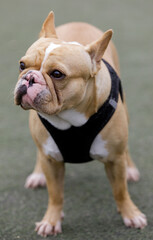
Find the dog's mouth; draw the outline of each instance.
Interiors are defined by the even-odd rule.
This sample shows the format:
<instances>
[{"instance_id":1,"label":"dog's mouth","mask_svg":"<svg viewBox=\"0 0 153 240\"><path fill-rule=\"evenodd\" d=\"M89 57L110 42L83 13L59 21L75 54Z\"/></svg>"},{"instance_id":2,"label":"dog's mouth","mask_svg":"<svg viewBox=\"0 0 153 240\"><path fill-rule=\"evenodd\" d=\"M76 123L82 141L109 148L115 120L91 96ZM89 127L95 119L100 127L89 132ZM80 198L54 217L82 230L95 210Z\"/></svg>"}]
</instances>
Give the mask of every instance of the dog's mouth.
<instances>
[{"instance_id":1,"label":"dog's mouth","mask_svg":"<svg viewBox=\"0 0 153 240\"><path fill-rule=\"evenodd\" d=\"M46 80L45 79L49 76L43 76L41 72L40 71L32 70L27 73L20 78L16 86L14 93L14 100L16 105L19 105L25 110L33 109L39 112L45 113L48 114L54 114L59 111L60 111L62 104L61 96L60 95L57 91L54 85L50 79Z\"/></svg>"},{"instance_id":2,"label":"dog's mouth","mask_svg":"<svg viewBox=\"0 0 153 240\"><path fill-rule=\"evenodd\" d=\"M43 95L46 100L46 97L46 95L49 96L47 99L51 101L51 95L48 89L45 81L42 75L39 71L29 71L28 73L22 76L17 85L15 92L15 103L16 105L20 105L25 109L35 108L35 104L39 105L38 100L39 99L42 103ZM42 99L40 97L41 95ZM37 102L36 100L37 98Z\"/></svg>"}]
</instances>

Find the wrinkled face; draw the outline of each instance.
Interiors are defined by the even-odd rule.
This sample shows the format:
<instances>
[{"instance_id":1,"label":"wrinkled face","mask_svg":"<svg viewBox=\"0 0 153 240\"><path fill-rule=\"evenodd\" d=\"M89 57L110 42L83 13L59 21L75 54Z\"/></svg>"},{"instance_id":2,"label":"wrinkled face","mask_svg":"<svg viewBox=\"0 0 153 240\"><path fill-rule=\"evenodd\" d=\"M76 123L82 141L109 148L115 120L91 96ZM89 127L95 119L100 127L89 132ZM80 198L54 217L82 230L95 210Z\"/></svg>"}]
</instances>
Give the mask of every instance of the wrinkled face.
<instances>
[{"instance_id":1,"label":"wrinkled face","mask_svg":"<svg viewBox=\"0 0 153 240\"><path fill-rule=\"evenodd\" d=\"M33 44L28 50L25 56L21 58L20 63L20 73L19 77L14 93L14 97L16 105L21 105L25 109L34 109L37 111L48 114L54 114L66 109L74 107L78 105L84 100L87 83L90 77L91 71L91 60L88 53L85 51L84 47L79 44L74 42L70 43L62 42L61 40L48 38L41 38Z\"/></svg>"}]
</instances>

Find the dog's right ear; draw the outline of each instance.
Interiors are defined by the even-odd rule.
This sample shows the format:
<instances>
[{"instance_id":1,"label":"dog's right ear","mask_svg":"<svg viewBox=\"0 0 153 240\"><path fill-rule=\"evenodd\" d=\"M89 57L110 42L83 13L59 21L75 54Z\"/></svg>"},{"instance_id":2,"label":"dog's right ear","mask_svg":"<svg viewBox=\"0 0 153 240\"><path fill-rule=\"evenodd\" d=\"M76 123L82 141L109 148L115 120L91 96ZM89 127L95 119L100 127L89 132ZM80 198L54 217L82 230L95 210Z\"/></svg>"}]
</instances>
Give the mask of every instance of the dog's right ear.
<instances>
[{"instance_id":1,"label":"dog's right ear","mask_svg":"<svg viewBox=\"0 0 153 240\"><path fill-rule=\"evenodd\" d=\"M41 33L40 31L39 37L50 38L57 38L55 27L54 20L54 15L53 11L51 11L44 22L42 26Z\"/></svg>"}]
</instances>

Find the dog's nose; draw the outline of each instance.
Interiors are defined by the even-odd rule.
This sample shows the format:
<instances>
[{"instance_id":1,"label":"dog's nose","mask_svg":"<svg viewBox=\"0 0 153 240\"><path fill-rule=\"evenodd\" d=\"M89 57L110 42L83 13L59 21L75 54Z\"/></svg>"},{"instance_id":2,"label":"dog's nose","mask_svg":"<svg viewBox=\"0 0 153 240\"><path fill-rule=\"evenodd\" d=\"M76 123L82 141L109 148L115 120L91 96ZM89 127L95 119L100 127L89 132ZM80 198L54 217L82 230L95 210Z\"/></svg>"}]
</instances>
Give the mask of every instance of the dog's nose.
<instances>
[{"instance_id":1,"label":"dog's nose","mask_svg":"<svg viewBox=\"0 0 153 240\"><path fill-rule=\"evenodd\" d=\"M31 87L35 82L35 77L32 73L31 71L29 72L22 78L28 81L29 83L29 87Z\"/></svg>"},{"instance_id":2,"label":"dog's nose","mask_svg":"<svg viewBox=\"0 0 153 240\"><path fill-rule=\"evenodd\" d=\"M35 84L35 79L33 75L31 75L29 81L29 86L30 88L33 84L34 82Z\"/></svg>"},{"instance_id":3,"label":"dog's nose","mask_svg":"<svg viewBox=\"0 0 153 240\"><path fill-rule=\"evenodd\" d=\"M27 73L22 76L22 79L24 83L27 87L31 87L35 84L46 85L46 82L41 72L36 70L29 70Z\"/></svg>"}]
</instances>

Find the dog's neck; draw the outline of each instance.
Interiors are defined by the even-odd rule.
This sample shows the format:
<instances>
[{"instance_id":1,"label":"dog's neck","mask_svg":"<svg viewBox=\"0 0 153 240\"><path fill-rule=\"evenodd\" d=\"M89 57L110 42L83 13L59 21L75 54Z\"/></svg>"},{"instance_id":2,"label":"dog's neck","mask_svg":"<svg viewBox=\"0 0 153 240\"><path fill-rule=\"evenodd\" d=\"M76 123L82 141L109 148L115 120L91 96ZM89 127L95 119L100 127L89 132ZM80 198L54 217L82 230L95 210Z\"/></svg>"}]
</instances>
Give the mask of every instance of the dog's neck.
<instances>
[{"instance_id":1,"label":"dog's neck","mask_svg":"<svg viewBox=\"0 0 153 240\"><path fill-rule=\"evenodd\" d=\"M108 97L110 92L111 84L110 76L108 71L107 68L103 62L102 61L100 71L95 75L95 79L91 79L90 83L88 84L87 84L86 88L85 95L80 104L75 108L70 109L61 111L61 112L55 115L50 115L39 113L39 114L57 128L60 129L64 130L69 128L72 126L78 127L83 125L87 122L91 115L93 115L100 107L105 101Z\"/></svg>"}]
</instances>

